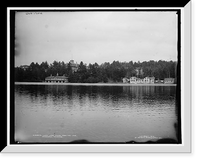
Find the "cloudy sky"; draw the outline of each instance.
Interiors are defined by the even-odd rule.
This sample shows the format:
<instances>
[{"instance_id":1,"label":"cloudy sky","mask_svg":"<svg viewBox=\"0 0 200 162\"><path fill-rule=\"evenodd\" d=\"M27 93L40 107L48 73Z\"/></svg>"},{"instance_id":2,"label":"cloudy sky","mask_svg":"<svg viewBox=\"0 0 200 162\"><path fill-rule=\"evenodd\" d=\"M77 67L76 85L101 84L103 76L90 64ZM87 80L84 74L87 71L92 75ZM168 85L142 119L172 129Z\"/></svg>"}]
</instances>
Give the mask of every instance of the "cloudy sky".
<instances>
[{"instance_id":1,"label":"cloudy sky","mask_svg":"<svg viewBox=\"0 0 200 162\"><path fill-rule=\"evenodd\" d=\"M155 60L177 60L177 16L175 12L114 12L116 11L110 12L101 11L97 12L40 12L36 14L34 13L20 12L16 13L15 32L15 66L28 65L32 62L36 62L40 63L46 61L51 64L54 60L68 62L72 59L79 63L82 61L85 63L93 63L97 62L99 64L106 62L111 62L116 61L125 62L134 61L132 62Z\"/></svg>"}]
</instances>

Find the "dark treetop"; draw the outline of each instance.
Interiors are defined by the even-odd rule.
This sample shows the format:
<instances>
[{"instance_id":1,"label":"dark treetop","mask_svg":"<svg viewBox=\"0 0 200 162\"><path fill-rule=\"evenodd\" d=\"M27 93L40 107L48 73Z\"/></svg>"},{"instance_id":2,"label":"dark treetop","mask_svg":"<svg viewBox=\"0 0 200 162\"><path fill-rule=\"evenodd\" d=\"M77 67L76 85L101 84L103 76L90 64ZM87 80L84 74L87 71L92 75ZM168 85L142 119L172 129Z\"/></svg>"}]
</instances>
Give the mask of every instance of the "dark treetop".
<instances>
[{"instance_id":1,"label":"dark treetop","mask_svg":"<svg viewBox=\"0 0 200 162\"><path fill-rule=\"evenodd\" d=\"M153 76L157 79L162 79L171 77L176 78L177 61L152 61L137 62L125 62L113 61L112 63L106 62L100 65L96 63L87 65L81 61L77 66L75 71L70 62L68 63L58 61L54 61L54 62L50 64L46 62L43 62L40 64L32 62L30 65L25 65L15 68L15 82L39 82L44 81L46 77L53 75L53 76L58 75L63 75L68 77L69 82L76 83L92 83L105 82L103 83L110 82L108 83L117 82L122 82L122 78L127 77L137 76L141 78L148 76ZM143 72L138 74L138 70Z\"/></svg>"}]
</instances>

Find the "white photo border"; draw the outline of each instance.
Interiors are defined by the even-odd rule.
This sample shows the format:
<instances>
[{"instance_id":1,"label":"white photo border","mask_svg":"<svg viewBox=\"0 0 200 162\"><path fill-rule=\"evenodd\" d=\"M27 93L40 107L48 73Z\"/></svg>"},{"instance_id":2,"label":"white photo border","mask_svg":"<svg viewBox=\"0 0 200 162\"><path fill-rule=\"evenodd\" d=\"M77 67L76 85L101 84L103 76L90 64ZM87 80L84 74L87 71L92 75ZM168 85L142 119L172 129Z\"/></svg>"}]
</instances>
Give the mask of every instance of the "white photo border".
<instances>
[{"instance_id":1,"label":"white photo border","mask_svg":"<svg viewBox=\"0 0 200 162\"><path fill-rule=\"evenodd\" d=\"M137 152L141 152L143 153L148 152L161 153L159 152L176 153L190 153L191 151L191 108L192 110L191 101L191 77L191 60L192 62L191 53L191 0L184 7L174 8L166 8L169 9L180 9L181 13L181 114L182 140L182 144L136 144L131 145L129 144L67 144L34 144L29 145L29 144L24 145L10 144L10 27L10 11L13 10L57 10L65 10L69 9L69 8L31 8L29 7L25 8L13 7L7 8L7 145L2 152L91 152ZM137 9L132 7L128 8L122 8L116 7L114 8L105 8L108 9ZM144 8L147 9L167 9L162 7L160 8ZM94 8L97 9L105 9L103 8ZM70 8L75 10L78 8ZM136 8L139 9L145 9L143 8Z\"/></svg>"}]
</instances>

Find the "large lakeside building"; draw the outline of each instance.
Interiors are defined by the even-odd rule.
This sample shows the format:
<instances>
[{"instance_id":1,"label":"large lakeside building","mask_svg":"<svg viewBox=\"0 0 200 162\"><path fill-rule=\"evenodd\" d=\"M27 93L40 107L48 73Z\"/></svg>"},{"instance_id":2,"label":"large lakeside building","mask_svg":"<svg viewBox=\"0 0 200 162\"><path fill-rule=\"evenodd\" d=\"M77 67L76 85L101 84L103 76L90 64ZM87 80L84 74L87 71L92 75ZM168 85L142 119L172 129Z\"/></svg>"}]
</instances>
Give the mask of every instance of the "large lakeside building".
<instances>
[{"instance_id":1,"label":"large lakeside building","mask_svg":"<svg viewBox=\"0 0 200 162\"><path fill-rule=\"evenodd\" d=\"M52 75L45 78L45 82L54 83L67 83L68 81L68 77L64 76L58 76L58 73L57 76L52 76Z\"/></svg>"}]
</instances>

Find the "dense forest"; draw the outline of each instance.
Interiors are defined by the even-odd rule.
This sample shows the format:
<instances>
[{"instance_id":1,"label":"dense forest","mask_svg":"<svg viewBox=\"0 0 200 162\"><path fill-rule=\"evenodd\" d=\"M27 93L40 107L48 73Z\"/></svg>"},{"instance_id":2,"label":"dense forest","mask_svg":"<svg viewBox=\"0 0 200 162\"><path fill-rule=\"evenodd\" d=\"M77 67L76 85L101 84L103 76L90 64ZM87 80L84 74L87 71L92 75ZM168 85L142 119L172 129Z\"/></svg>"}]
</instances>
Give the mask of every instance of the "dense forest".
<instances>
[{"instance_id":1,"label":"dense forest","mask_svg":"<svg viewBox=\"0 0 200 162\"><path fill-rule=\"evenodd\" d=\"M149 76L153 76L157 79L162 79L170 77L175 78L176 74L177 62L173 61L154 61L150 61L138 62L125 62L113 61L112 63L106 62L100 65L96 63L88 65L82 62L78 63L77 71L74 72L71 67L70 62L68 63L58 61L54 61L54 62L50 64L47 62L43 62L40 64L32 62L30 65L25 66L15 67L15 81L20 82L40 82L45 80L45 77L52 75L54 76L58 74L59 75L64 75L68 77L69 82L78 83L76 82L83 83L92 83L105 82L103 83L110 82L108 83L115 82L122 82L122 78L126 77L129 78L132 76L136 76L142 78Z\"/></svg>"}]
</instances>

